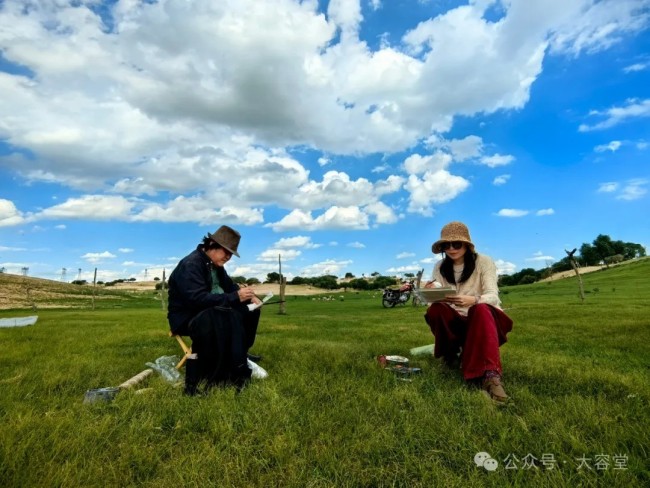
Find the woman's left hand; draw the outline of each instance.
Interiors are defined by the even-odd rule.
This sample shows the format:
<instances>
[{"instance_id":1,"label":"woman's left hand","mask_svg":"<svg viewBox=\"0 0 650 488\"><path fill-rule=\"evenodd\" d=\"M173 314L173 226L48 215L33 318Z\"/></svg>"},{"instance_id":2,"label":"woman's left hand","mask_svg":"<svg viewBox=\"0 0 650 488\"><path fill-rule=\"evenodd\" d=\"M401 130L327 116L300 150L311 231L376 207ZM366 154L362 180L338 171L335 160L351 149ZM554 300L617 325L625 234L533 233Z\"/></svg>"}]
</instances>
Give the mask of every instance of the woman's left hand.
<instances>
[{"instance_id":1,"label":"woman's left hand","mask_svg":"<svg viewBox=\"0 0 650 488\"><path fill-rule=\"evenodd\" d=\"M464 308L468 308L471 306L475 305L477 301L475 296L463 295L453 295L445 297L444 301L451 304Z\"/></svg>"}]
</instances>

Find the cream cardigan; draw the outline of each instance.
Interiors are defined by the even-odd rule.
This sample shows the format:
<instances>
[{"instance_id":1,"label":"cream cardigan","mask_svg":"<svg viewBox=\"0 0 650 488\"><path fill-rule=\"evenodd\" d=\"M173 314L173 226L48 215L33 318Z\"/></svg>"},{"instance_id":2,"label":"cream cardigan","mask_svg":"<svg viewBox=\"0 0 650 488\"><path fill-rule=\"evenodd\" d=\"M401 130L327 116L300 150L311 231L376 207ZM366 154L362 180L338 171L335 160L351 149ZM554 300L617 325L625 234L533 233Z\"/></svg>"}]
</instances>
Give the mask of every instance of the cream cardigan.
<instances>
[{"instance_id":1,"label":"cream cardigan","mask_svg":"<svg viewBox=\"0 0 650 488\"><path fill-rule=\"evenodd\" d=\"M488 256L479 254L476 258L476 267L474 271L467 281L459 284L449 284L439 271L443 261L436 263L434 270L434 280L439 282L444 286L451 286L456 288L457 294L461 295L478 296L479 301L477 302L492 305L500 309L501 302L499 298L499 294L497 282L497 272L496 267L492 259ZM468 308L451 305L462 315L467 315Z\"/></svg>"}]
</instances>

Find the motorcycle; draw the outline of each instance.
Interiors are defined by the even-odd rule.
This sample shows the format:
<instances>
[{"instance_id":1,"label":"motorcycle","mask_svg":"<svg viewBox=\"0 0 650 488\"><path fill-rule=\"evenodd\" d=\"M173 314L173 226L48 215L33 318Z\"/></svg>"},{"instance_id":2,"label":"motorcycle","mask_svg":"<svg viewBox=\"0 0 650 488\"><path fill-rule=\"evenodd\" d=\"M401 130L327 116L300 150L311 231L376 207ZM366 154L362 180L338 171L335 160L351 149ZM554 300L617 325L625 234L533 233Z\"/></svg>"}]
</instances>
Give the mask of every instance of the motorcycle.
<instances>
[{"instance_id":1,"label":"motorcycle","mask_svg":"<svg viewBox=\"0 0 650 488\"><path fill-rule=\"evenodd\" d=\"M414 288L414 282L412 279L397 289L391 288L384 288L382 298L382 303L383 307L387 308L391 308L398 304L406 304L410 298L412 292Z\"/></svg>"}]
</instances>

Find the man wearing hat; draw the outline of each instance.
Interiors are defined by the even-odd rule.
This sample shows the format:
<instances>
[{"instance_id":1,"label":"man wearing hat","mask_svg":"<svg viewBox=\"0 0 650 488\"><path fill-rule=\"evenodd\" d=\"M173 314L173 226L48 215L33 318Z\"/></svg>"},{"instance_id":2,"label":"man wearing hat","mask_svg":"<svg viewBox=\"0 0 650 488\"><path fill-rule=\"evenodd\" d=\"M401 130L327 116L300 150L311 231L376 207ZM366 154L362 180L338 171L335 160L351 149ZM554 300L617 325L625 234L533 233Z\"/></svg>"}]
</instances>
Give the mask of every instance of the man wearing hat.
<instances>
[{"instance_id":1,"label":"man wearing hat","mask_svg":"<svg viewBox=\"0 0 650 488\"><path fill-rule=\"evenodd\" d=\"M192 355L187 359L186 366L185 392L190 395L196 394L199 383L204 383L207 388L218 385L232 384L240 388L250 379L251 371L247 363L248 350L254 343L260 316L260 309L249 311L247 305L251 303L259 304L260 300L256 297L251 288L240 288L228 275L224 267L233 254L239 257L237 250L241 236L236 230L224 225L212 234L208 234L195 250L181 260L171 274L169 280L168 319L172 333L179 335L189 335L192 340Z\"/></svg>"}]
</instances>

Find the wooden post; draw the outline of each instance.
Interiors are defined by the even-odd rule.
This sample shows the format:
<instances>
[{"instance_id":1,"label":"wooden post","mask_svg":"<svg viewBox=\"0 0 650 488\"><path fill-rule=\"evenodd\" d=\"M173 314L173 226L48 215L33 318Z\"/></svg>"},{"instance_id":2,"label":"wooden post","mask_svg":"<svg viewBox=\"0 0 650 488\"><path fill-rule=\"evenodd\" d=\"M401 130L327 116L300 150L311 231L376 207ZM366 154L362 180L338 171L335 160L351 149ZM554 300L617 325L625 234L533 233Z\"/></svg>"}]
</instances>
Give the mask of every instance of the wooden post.
<instances>
[{"instance_id":1,"label":"wooden post","mask_svg":"<svg viewBox=\"0 0 650 488\"><path fill-rule=\"evenodd\" d=\"M419 289L421 284L421 280L423 275L424 269L421 269L416 275L415 289ZM417 295L414 292L412 303L414 307L420 305L420 301Z\"/></svg>"},{"instance_id":2,"label":"wooden post","mask_svg":"<svg viewBox=\"0 0 650 488\"><path fill-rule=\"evenodd\" d=\"M96 284L97 268L95 268L94 271L93 285L92 294L92 310L95 310L95 298Z\"/></svg>"},{"instance_id":3,"label":"wooden post","mask_svg":"<svg viewBox=\"0 0 650 488\"><path fill-rule=\"evenodd\" d=\"M570 263L576 274L579 284L579 291L581 300L584 304L585 297L584 293L583 284L578 268L578 264L574 258L574 254L578 248L574 248L571 252L565 250L569 258Z\"/></svg>"},{"instance_id":4,"label":"wooden post","mask_svg":"<svg viewBox=\"0 0 650 488\"><path fill-rule=\"evenodd\" d=\"M162 310L165 311L166 309L166 303L165 299L166 289L166 280L165 269L163 269L162 277L161 296L161 302Z\"/></svg>"},{"instance_id":5,"label":"wooden post","mask_svg":"<svg viewBox=\"0 0 650 488\"><path fill-rule=\"evenodd\" d=\"M286 278L283 277L281 267L281 257L280 253L278 257L279 263L279 267L280 289L280 298L279 310L278 314L283 315L287 314L286 313L285 291L286 285Z\"/></svg>"}]
</instances>

